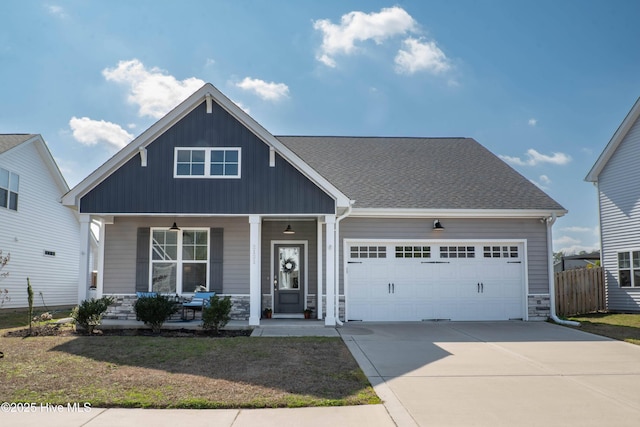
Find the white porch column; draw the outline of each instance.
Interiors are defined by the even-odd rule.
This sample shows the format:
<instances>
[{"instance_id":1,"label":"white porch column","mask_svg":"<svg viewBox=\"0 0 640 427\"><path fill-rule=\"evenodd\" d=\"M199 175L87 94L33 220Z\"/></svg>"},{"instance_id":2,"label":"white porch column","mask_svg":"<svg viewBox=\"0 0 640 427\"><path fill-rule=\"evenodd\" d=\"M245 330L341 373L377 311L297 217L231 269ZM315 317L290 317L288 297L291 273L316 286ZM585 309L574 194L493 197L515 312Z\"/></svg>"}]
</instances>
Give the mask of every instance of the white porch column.
<instances>
[{"instance_id":1,"label":"white porch column","mask_svg":"<svg viewBox=\"0 0 640 427\"><path fill-rule=\"evenodd\" d=\"M78 304L87 299L88 288L90 284L90 274L91 270L90 265L90 254L91 250L90 233L90 229L91 219L89 214L79 214L80 230L80 244L78 282Z\"/></svg>"},{"instance_id":2,"label":"white porch column","mask_svg":"<svg viewBox=\"0 0 640 427\"><path fill-rule=\"evenodd\" d=\"M260 281L261 272L261 217L257 215L249 215L250 231L250 310L249 325L254 326L260 326L261 293L261 279Z\"/></svg>"},{"instance_id":3,"label":"white porch column","mask_svg":"<svg viewBox=\"0 0 640 427\"><path fill-rule=\"evenodd\" d=\"M317 280L316 307L317 317L320 321L323 317L323 298L324 294L323 281L323 251L324 247L323 242L323 236L322 232L324 222L319 218L317 222Z\"/></svg>"},{"instance_id":4,"label":"white porch column","mask_svg":"<svg viewBox=\"0 0 640 427\"><path fill-rule=\"evenodd\" d=\"M335 223L336 219L335 215L330 215L325 217L326 229L326 259L326 311L325 326L336 326L335 299Z\"/></svg>"},{"instance_id":5,"label":"white porch column","mask_svg":"<svg viewBox=\"0 0 640 427\"><path fill-rule=\"evenodd\" d=\"M99 298L104 295L104 256L105 252L106 232L106 225L114 223L114 217L106 217L99 220L98 252L97 267L97 297Z\"/></svg>"}]
</instances>

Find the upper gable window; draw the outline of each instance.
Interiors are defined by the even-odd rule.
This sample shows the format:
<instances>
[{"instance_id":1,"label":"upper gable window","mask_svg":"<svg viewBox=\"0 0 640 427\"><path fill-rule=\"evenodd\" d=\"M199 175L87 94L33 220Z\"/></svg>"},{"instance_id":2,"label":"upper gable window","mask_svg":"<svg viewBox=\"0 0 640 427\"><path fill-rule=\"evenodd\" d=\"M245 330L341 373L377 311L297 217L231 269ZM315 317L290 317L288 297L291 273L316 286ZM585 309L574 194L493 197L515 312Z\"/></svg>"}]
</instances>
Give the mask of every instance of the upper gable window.
<instances>
[{"instance_id":1,"label":"upper gable window","mask_svg":"<svg viewBox=\"0 0 640 427\"><path fill-rule=\"evenodd\" d=\"M0 207L7 208L11 210L17 211L19 187L19 175L18 175L0 167Z\"/></svg>"},{"instance_id":2,"label":"upper gable window","mask_svg":"<svg viewBox=\"0 0 640 427\"><path fill-rule=\"evenodd\" d=\"M199 147L175 147L174 177L179 178L240 178L241 174L241 148L237 147L209 147L205 148Z\"/></svg>"}]
</instances>

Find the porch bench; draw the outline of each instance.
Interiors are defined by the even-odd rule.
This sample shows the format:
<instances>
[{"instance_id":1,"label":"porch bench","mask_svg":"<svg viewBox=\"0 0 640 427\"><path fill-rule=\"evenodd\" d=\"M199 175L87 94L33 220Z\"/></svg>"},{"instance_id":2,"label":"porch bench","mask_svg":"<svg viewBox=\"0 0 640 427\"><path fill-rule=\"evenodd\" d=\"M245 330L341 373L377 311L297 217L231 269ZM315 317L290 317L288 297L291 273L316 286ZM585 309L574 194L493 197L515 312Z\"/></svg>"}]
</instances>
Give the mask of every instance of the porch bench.
<instances>
[{"instance_id":1,"label":"porch bench","mask_svg":"<svg viewBox=\"0 0 640 427\"><path fill-rule=\"evenodd\" d=\"M185 311L190 310L193 312L192 320L195 319L195 311L202 311L206 307L210 306L210 299L215 296L215 292L195 292L194 297L188 302L182 303L182 319L187 320L185 313Z\"/></svg>"}]
</instances>

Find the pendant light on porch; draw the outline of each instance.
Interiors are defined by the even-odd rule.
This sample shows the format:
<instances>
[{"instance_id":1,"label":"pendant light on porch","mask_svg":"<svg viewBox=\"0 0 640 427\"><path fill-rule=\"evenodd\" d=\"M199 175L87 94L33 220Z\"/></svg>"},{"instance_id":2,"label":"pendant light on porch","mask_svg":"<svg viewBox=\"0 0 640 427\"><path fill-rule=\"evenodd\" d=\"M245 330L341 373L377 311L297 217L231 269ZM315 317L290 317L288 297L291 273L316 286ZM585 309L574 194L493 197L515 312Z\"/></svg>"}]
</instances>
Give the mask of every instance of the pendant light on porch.
<instances>
[{"instance_id":1,"label":"pendant light on porch","mask_svg":"<svg viewBox=\"0 0 640 427\"><path fill-rule=\"evenodd\" d=\"M181 229L176 225L178 224L174 221L173 225L169 228L169 230L174 231L178 231Z\"/></svg>"},{"instance_id":2,"label":"pendant light on porch","mask_svg":"<svg viewBox=\"0 0 640 427\"><path fill-rule=\"evenodd\" d=\"M288 224L286 228L283 232L285 234L290 234L288 235L295 234L295 231L292 229L290 224Z\"/></svg>"}]
</instances>

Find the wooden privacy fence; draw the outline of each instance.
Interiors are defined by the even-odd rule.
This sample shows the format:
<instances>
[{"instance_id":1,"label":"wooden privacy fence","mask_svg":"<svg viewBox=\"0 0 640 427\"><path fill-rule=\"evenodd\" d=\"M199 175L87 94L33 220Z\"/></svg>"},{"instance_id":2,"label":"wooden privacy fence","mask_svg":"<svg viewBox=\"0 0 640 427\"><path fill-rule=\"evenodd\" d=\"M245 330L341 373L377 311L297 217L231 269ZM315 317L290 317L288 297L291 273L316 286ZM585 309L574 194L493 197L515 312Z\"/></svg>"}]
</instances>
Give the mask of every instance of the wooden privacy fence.
<instances>
[{"instance_id":1,"label":"wooden privacy fence","mask_svg":"<svg viewBox=\"0 0 640 427\"><path fill-rule=\"evenodd\" d=\"M600 267L587 269L578 269L555 273L555 283L556 311L558 316L567 316L588 313L606 309L605 301L604 282L604 269Z\"/></svg>"}]
</instances>

